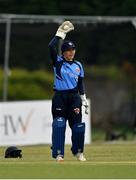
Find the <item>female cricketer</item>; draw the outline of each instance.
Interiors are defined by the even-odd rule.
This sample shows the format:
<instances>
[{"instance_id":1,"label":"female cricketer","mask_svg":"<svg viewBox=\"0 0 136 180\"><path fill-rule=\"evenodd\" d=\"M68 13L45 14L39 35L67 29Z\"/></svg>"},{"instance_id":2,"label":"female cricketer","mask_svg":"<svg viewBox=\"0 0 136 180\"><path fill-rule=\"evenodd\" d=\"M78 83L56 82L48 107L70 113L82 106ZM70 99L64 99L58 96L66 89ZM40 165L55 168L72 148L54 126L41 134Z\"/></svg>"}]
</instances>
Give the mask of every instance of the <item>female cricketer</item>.
<instances>
[{"instance_id":1,"label":"female cricketer","mask_svg":"<svg viewBox=\"0 0 136 180\"><path fill-rule=\"evenodd\" d=\"M80 62L76 61L74 58L76 50L76 47L74 43L70 41L64 41L61 47L61 55L58 54L56 49L60 39L65 39L67 33L74 29L73 24L69 21L64 21L59 27L55 35L49 44L50 55L53 63L54 75L54 89L55 93L52 99L52 114L53 118L52 127L52 157L59 161L64 161L65 132L67 119L72 132L71 142L72 140L72 145L71 150L73 155L80 161L87 161L83 154L84 148L85 124L82 120L82 105L85 106L85 113L88 114L88 104L85 93L83 81L84 75L84 71L82 66Z\"/></svg>"}]
</instances>

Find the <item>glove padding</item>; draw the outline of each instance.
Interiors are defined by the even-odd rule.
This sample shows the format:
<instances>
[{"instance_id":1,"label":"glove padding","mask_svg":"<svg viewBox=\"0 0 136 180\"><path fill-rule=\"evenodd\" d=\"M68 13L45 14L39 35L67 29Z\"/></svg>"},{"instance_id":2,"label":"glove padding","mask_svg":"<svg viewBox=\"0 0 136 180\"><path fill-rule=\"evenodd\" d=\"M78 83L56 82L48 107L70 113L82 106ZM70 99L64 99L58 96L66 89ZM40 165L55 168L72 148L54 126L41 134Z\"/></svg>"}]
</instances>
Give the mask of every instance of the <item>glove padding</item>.
<instances>
[{"instance_id":1,"label":"glove padding","mask_svg":"<svg viewBox=\"0 0 136 180\"><path fill-rule=\"evenodd\" d=\"M86 95L84 94L82 95L80 95L82 102L82 104L85 108L85 114L88 114L89 110L89 107L88 102L86 98Z\"/></svg>"},{"instance_id":2,"label":"glove padding","mask_svg":"<svg viewBox=\"0 0 136 180\"><path fill-rule=\"evenodd\" d=\"M69 21L64 21L59 27L56 33L56 36L61 37L63 39L65 39L67 33L71 31L72 30L74 30L74 28L73 24Z\"/></svg>"}]
</instances>

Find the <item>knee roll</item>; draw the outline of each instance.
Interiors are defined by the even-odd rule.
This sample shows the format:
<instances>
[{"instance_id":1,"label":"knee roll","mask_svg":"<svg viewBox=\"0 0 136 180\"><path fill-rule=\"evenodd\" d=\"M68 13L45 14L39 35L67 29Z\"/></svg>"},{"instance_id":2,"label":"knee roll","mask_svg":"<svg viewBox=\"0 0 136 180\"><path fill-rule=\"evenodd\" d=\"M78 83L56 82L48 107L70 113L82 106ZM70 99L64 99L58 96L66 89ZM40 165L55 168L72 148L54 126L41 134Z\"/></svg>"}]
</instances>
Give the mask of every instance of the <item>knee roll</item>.
<instances>
[{"instance_id":1,"label":"knee roll","mask_svg":"<svg viewBox=\"0 0 136 180\"><path fill-rule=\"evenodd\" d=\"M55 128L62 128L66 126L66 123L65 118L61 117L57 117L56 119L55 117L52 124L53 128L57 129Z\"/></svg>"}]
</instances>

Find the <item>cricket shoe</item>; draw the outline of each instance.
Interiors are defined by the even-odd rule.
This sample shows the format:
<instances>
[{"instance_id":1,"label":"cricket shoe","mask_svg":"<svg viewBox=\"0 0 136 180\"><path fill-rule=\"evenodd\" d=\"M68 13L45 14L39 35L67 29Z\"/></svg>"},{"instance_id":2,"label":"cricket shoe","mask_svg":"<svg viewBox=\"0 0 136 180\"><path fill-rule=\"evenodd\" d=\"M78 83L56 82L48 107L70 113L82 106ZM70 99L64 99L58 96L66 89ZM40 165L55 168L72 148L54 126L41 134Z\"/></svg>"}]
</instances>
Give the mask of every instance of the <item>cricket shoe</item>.
<instances>
[{"instance_id":1,"label":"cricket shoe","mask_svg":"<svg viewBox=\"0 0 136 180\"><path fill-rule=\"evenodd\" d=\"M56 158L56 161L59 162L64 162L64 158L60 155L59 154Z\"/></svg>"},{"instance_id":2,"label":"cricket shoe","mask_svg":"<svg viewBox=\"0 0 136 180\"><path fill-rule=\"evenodd\" d=\"M76 156L79 161L86 161L86 159L83 154L84 153L77 153Z\"/></svg>"}]
</instances>

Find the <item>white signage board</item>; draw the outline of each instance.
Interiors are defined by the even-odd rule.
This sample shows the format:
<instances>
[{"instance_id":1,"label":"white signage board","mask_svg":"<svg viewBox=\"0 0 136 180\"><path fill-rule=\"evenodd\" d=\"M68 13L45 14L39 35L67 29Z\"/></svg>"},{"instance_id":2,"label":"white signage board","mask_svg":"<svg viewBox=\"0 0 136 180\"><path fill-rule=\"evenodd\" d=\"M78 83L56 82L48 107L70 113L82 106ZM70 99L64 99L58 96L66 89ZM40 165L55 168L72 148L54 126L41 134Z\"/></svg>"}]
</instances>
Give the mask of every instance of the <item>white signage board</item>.
<instances>
[{"instance_id":1,"label":"white signage board","mask_svg":"<svg viewBox=\"0 0 136 180\"><path fill-rule=\"evenodd\" d=\"M45 101L32 101L10 102L6 102L0 103L0 146L15 145L24 145L45 144L51 144L52 125L51 104L51 100L47 100ZM86 124L85 141L86 144L90 144L91 142L90 111L88 115L83 114L83 120ZM67 127L66 132L66 139L65 143L67 144L71 144L71 128ZM67 125L68 126L68 122Z\"/></svg>"}]
</instances>

